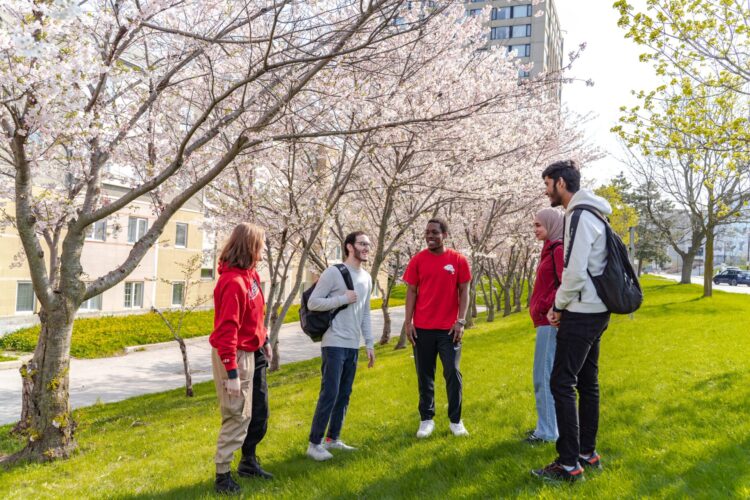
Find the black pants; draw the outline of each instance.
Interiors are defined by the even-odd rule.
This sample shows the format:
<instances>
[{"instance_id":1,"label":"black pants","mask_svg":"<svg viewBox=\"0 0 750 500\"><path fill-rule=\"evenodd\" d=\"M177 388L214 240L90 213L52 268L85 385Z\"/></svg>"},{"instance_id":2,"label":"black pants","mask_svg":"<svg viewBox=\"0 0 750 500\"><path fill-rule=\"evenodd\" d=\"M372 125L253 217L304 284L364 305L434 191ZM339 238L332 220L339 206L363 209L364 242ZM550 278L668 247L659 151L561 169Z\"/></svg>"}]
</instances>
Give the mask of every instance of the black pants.
<instances>
[{"instance_id":1,"label":"black pants","mask_svg":"<svg viewBox=\"0 0 750 500\"><path fill-rule=\"evenodd\" d=\"M598 362L601 336L607 328L610 316L609 312L592 314L575 313L564 310L557 333L557 343L550 383L551 391L554 398L559 437L556 444L561 464L572 466L576 464L579 453L588 454L595 450L599 416ZM578 393L578 406L576 400L576 388Z\"/></svg>"},{"instance_id":2,"label":"black pants","mask_svg":"<svg viewBox=\"0 0 750 500\"><path fill-rule=\"evenodd\" d=\"M268 364L266 358L261 349L255 352L255 369L253 379L252 414L248 427L248 431L242 446L242 453L243 457L255 456L257 444L262 440L267 431L269 415L268 394L267 378L266 375Z\"/></svg>"},{"instance_id":3,"label":"black pants","mask_svg":"<svg viewBox=\"0 0 750 500\"><path fill-rule=\"evenodd\" d=\"M435 411L434 384L437 356L439 355L443 368L443 375L446 382L448 401L448 415L452 423L457 423L461 421L462 398L462 378L459 368L461 356L461 343L454 344L448 330L431 330L417 329L417 339L413 350L418 378L419 396L419 412L422 421L434 419Z\"/></svg>"}]
</instances>

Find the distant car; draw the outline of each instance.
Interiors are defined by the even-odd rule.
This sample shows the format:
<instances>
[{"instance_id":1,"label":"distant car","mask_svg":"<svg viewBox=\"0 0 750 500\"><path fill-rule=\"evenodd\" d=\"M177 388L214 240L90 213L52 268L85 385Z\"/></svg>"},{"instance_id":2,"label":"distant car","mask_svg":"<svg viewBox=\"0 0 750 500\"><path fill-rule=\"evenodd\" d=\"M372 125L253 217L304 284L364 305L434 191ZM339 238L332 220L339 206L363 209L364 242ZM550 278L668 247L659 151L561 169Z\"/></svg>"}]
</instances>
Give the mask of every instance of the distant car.
<instances>
[{"instance_id":1,"label":"distant car","mask_svg":"<svg viewBox=\"0 0 750 500\"><path fill-rule=\"evenodd\" d=\"M750 286L750 272L742 271L738 269L728 269L718 274L713 277L713 283L717 285L723 283L729 284L731 286L735 286L742 284Z\"/></svg>"}]
</instances>

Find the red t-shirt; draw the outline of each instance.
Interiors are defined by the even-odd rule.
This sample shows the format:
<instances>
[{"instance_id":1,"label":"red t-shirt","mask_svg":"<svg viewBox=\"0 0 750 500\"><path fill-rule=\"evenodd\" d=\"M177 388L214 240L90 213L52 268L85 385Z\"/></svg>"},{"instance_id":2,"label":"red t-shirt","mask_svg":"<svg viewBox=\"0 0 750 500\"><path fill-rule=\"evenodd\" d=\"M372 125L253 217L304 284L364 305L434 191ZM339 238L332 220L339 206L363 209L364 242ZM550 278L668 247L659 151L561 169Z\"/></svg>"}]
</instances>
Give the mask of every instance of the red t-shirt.
<instances>
[{"instance_id":1,"label":"red t-shirt","mask_svg":"<svg viewBox=\"0 0 750 500\"><path fill-rule=\"evenodd\" d=\"M425 249L414 256L409 263L402 279L407 283L418 288L413 320L414 326L421 329L432 329L449 330L455 323L458 318L459 304L458 285L471 281L472 277L467 259L457 251L447 248L442 255L436 255Z\"/></svg>"}]
</instances>

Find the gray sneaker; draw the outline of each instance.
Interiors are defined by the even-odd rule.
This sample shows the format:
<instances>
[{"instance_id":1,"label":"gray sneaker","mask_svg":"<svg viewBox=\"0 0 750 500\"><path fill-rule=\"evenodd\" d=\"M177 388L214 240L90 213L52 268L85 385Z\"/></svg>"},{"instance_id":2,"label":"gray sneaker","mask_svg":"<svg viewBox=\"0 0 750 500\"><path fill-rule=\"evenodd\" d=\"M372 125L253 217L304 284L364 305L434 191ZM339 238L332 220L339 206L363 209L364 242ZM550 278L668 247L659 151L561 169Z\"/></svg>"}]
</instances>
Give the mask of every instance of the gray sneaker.
<instances>
[{"instance_id":1,"label":"gray sneaker","mask_svg":"<svg viewBox=\"0 0 750 500\"><path fill-rule=\"evenodd\" d=\"M326 450L338 449L336 450L354 451L358 448L350 446L346 444L340 439L333 440L327 437L323 445Z\"/></svg>"},{"instance_id":2,"label":"gray sneaker","mask_svg":"<svg viewBox=\"0 0 750 500\"><path fill-rule=\"evenodd\" d=\"M317 461L325 461L334 458L332 454L324 448L322 444L309 443L309 445L306 454L309 457Z\"/></svg>"}]
</instances>

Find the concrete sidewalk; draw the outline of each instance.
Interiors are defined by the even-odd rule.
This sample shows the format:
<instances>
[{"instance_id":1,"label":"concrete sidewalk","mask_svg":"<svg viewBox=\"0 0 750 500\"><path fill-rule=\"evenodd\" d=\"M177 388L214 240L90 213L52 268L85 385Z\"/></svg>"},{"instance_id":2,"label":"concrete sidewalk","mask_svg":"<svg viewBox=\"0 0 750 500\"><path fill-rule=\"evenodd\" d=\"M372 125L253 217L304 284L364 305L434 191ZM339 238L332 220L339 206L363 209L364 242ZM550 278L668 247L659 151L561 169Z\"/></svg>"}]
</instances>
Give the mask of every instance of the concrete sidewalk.
<instances>
[{"instance_id":1,"label":"concrete sidewalk","mask_svg":"<svg viewBox=\"0 0 750 500\"><path fill-rule=\"evenodd\" d=\"M99 402L106 403L123 400L134 396L184 387L184 378L181 354L176 341L130 349L127 354L117 357L94 359L72 359L70 369L70 400L73 408L85 407ZM283 325L279 338L279 349L282 364L315 358L320 355L320 344L312 342L301 330L297 322ZM0 369L0 425L17 422L21 409L21 377L17 369ZM187 339L189 360L194 384L211 380L210 346L208 336ZM392 320L392 330L397 337L403 324L404 307L390 309ZM372 329L376 343L382 332L383 319L381 310L373 310L372 315Z\"/></svg>"}]
</instances>

